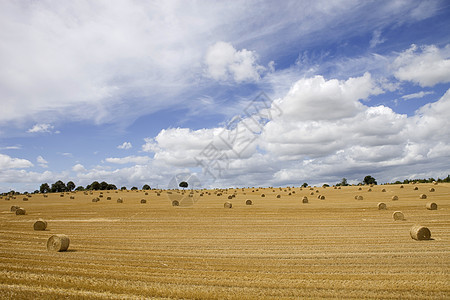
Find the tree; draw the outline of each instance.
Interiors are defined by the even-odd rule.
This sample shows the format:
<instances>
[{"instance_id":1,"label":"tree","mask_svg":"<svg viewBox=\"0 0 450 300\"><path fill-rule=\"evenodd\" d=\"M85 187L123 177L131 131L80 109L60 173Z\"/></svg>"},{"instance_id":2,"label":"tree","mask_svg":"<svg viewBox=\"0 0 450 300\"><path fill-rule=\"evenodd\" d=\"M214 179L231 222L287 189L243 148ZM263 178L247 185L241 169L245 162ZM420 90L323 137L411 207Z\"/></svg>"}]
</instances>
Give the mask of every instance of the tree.
<instances>
[{"instance_id":1,"label":"tree","mask_svg":"<svg viewBox=\"0 0 450 300\"><path fill-rule=\"evenodd\" d=\"M134 186L134 187L131 188L131 190L138 190L138 188Z\"/></svg>"},{"instance_id":2,"label":"tree","mask_svg":"<svg viewBox=\"0 0 450 300\"><path fill-rule=\"evenodd\" d=\"M126 186L124 186L120 188L122 189L120 190L126 190L127 189Z\"/></svg>"},{"instance_id":3,"label":"tree","mask_svg":"<svg viewBox=\"0 0 450 300\"><path fill-rule=\"evenodd\" d=\"M48 183L43 183L42 185L41 183L40 189L40 193L46 193L50 192L50 185L49 187Z\"/></svg>"},{"instance_id":4,"label":"tree","mask_svg":"<svg viewBox=\"0 0 450 300\"><path fill-rule=\"evenodd\" d=\"M108 188L108 183L107 183L104 181L103 180L100 184L100 190L107 190Z\"/></svg>"},{"instance_id":5,"label":"tree","mask_svg":"<svg viewBox=\"0 0 450 300\"><path fill-rule=\"evenodd\" d=\"M142 188L142 190L150 190L151 189L149 185L147 184L145 184Z\"/></svg>"},{"instance_id":6,"label":"tree","mask_svg":"<svg viewBox=\"0 0 450 300\"><path fill-rule=\"evenodd\" d=\"M306 188L308 185L306 182L302 184L302 187Z\"/></svg>"},{"instance_id":7,"label":"tree","mask_svg":"<svg viewBox=\"0 0 450 300\"><path fill-rule=\"evenodd\" d=\"M108 184L107 189L108 190L117 190L117 187L113 184Z\"/></svg>"},{"instance_id":8,"label":"tree","mask_svg":"<svg viewBox=\"0 0 450 300\"><path fill-rule=\"evenodd\" d=\"M84 191L84 190L83 186L79 186L74 190L77 191Z\"/></svg>"},{"instance_id":9,"label":"tree","mask_svg":"<svg viewBox=\"0 0 450 300\"><path fill-rule=\"evenodd\" d=\"M376 178L371 177L373 176L368 175L366 176L365 177L363 181L366 185L374 184L377 185L377 183L375 179Z\"/></svg>"},{"instance_id":10,"label":"tree","mask_svg":"<svg viewBox=\"0 0 450 300\"><path fill-rule=\"evenodd\" d=\"M179 187L186 188L188 187L188 183L184 181L183 181L179 183Z\"/></svg>"},{"instance_id":11,"label":"tree","mask_svg":"<svg viewBox=\"0 0 450 300\"><path fill-rule=\"evenodd\" d=\"M94 190L100 190L100 183L98 181L94 181L94 183L93 181L89 187L89 189Z\"/></svg>"},{"instance_id":12,"label":"tree","mask_svg":"<svg viewBox=\"0 0 450 300\"><path fill-rule=\"evenodd\" d=\"M349 185L346 178L342 178L341 182L336 185L338 186L348 186Z\"/></svg>"},{"instance_id":13,"label":"tree","mask_svg":"<svg viewBox=\"0 0 450 300\"><path fill-rule=\"evenodd\" d=\"M52 183L51 191L54 192L65 192L67 189L66 185L65 184L65 183L60 180L58 181L53 184Z\"/></svg>"},{"instance_id":14,"label":"tree","mask_svg":"<svg viewBox=\"0 0 450 300\"><path fill-rule=\"evenodd\" d=\"M68 191L71 191L75 189L75 185L73 181L69 181L66 186Z\"/></svg>"}]
</instances>

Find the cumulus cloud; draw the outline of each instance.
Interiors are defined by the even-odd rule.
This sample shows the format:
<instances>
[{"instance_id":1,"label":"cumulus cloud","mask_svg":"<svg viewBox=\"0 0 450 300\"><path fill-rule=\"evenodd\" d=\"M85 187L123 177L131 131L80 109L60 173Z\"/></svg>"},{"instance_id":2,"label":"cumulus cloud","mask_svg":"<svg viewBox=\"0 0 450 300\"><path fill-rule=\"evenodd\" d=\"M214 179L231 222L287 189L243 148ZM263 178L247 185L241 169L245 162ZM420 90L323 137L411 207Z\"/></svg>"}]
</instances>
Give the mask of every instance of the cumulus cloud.
<instances>
[{"instance_id":1,"label":"cumulus cloud","mask_svg":"<svg viewBox=\"0 0 450 300\"><path fill-rule=\"evenodd\" d=\"M440 83L450 82L450 45L440 49L434 45L430 45L419 47L413 44L410 48L400 53L393 63L394 73L395 77L404 81L411 81L418 84L423 87L430 87Z\"/></svg>"},{"instance_id":2,"label":"cumulus cloud","mask_svg":"<svg viewBox=\"0 0 450 300\"><path fill-rule=\"evenodd\" d=\"M256 52L243 49L238 51L229 43L220 41L209 47L205 60L208 76L216 80L227 80L231 79L237 82L252 81L259 81L261 74L267 69L257 63L258 58ZM271 65L273 69L273 64L271 64Z\"/></svg>"},{"instance_id":3,"label":"cumulus cloud","mask_svg":"<svg viewBox=\"0 0 450 300\"><path fill-rule=\"evenodd\" d=\"M0 169L3 170L9 169L24 168L32 167L33 165L31 162L25 159L15 158L13 158L9 156L4 154L0 154Z\"/></svg>"},{"instance_id":4,"label":"cumulus cloud","mask_svg":"<svg viewBox=\"0 0 450 300\"><path fill-rule=\"evenodd\" d=\"M106 158L105 161L110 163L119 164L126 164L130 163L141 164L145 164L149 162L150 160L150 158L146 156L126 156L128 157L116 158Z\"/></svg>"},{"instance_id":5,"label":"cumulus cloud","mask_svg":"<svg viewBox=\"0 0 450 300\"><path fill-rule=\"evenodd\" d=\"M54 126L50 124L41 123L43 124L36 124L26 132L30 133L50 133Z\"/></svg>"},{"instance_id":6,"label":"cumulus cloud","mask_svg":"<svg viewBox=\"0 0 450 300\"><path fill-rule=\"evenodd\" d=\"M129 142L124 142L124 143L116 147L119 149L122 149L127 150L132 148L132 144Z\"/></svg>"},{"instance_id":7,"label":"cumulus cloud","mask_svg":"<svg viewBox=\"0 0 450 300\"><path fill-rule=\"evenodd\" d=\"M72 169L75 172L82 172L86 171L85 167L81 164L77 164L73 166Z\"/></svg>"},{"instance_id":8,"label":"cumulus cloud","mask_svg":"<svg viewBox=\"0 0 450 300\"><path fill-rule=\"evenodd\" d=\"M48 168L48 161L43 158L42 156L38 156L36 160L40 167L41 166L43 168Z\"/></svg>"}]
</instances>

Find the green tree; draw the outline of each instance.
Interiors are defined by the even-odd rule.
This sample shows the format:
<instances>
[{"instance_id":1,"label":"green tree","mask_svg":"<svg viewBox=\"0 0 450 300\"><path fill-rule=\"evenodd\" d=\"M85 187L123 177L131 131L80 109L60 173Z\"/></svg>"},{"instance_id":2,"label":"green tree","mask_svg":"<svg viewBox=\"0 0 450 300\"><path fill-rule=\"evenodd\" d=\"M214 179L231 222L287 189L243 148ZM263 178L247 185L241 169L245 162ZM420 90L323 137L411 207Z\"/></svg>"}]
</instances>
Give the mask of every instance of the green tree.
<instances>
[{"instance_id":1,"label":"green tree","mask_svg":"<svg viewBox=\"0 0 450 300\"><path fill-rule=\"evenodd\" d=\"M46 193L50 192L50 185L49 187L48 183L43 183L42 185L41 183L40 189L40 193Z\"/></svg>"},{"instance_id":2,"label":"green tree","mask_svg":"<svg viewBox=\"0 0 450 300\"><path fill-rule=\"evenodd\" d=\"M121 189L122 190L126 190L127 189L126 186L122 186Z\"/></svg>"},{"instance_id":3,"label":"green tree","mask_svg":"<svg viewBox=\"0 0 450 300\"><path fill-rule=\"evenodd\" d=\"M138 190L138 188L134 186L134 187L131 188L131 190Z\"/></svg>"},{"instance_id":4,"label":"green tree","mask_svg":"<svg viewBox=\"0 0 450 300\"><path fill-rule=\"evenodd\" d=\"M108 188L108 183L107 183L104 181L103 180L100 184L100 190L107 190Z\"/></svg>"},{"instance_id":5,"label":"green tree","mask_svg":"<svg viewBox=\"0 0 450 300\"><path fill-rule=\"evenodd\" d=\"M73 181L69 181L66 186L68 191L71 191L75 189L75 185Z\"/></svg>"},{"instance_id":6,"label":"green tree","mask_svg":"<svg viewBox=\"0 0 450 300\"><path fill-rule=\"evenodd\" d=\"M108 190L117 190L117 187L113 184L108 184L107 189Z\"/></svg>"},{"instance_id":7,"label":"green tree","mask_svg":"<svg viewBox=\"0 0 450 300\"><path fill-rule=\"evenodd\" d=\"M308 185L306 182L302 184L302 187L306 188Z\"/></svg>"},{"instance_id":8,"label":"green tree","mask_svg":"<svg viewBox=\"0 0 450 300\"><path fill-rule=\"evenodd\" d=\"M368 175L364 178L363 182L368 185L372 184L377 185L377 182L374 177L373 177L369 175Z\"/></svg>"},{"instance_id":9,"label":"green tree","mask_svg":"<svg viewBox=\"0 0 450 300\"><path fill-rule=\"evenodd\" d=\"M100 190L100 186L101 187L99 182L97 181L93 181L95 182L92 182L89 189L94 190Z\"/></svg>"},{"instance_id":10,"label":"green tree","mask_svg":"<svg viewBox=\"0 0 450 300\"><path fill-rule=\"evenodd\" d=\"M60 180L58 180L58 181L53 184L52 183L51 191L54 192L65 192L67 189L66 185L65 184L65 183Z\"/></svg>"},{"instance_id":11,"label":"green tree","mask_svg":"<svg viewBox=\"0 0 450 300\"><path fill-rule=\"evenodd\" d=\"M147 184L145 184L142 188L142 190L150 190L151 189L149 185Z\"/></svg>"},{"instance_id":12,"label":"green tree","mask_svg":"<svg viewBox=\"0 0 450 300\"><path fill-rule=\"evenodd\" d=\"M188 187L188 183L184 181L183 181L179 183L179 187L186 188Z\"/></svg>"},{"instance_id":13,"label":"green tree","mask_svg":"<svg viewBox=\"0 0 450 300\"><path fill-rule=\"evenodd\" d=\"M74 190L77 191L84 191L84 190L83 186L79 186Z\"/></svg>"}]
</instances>

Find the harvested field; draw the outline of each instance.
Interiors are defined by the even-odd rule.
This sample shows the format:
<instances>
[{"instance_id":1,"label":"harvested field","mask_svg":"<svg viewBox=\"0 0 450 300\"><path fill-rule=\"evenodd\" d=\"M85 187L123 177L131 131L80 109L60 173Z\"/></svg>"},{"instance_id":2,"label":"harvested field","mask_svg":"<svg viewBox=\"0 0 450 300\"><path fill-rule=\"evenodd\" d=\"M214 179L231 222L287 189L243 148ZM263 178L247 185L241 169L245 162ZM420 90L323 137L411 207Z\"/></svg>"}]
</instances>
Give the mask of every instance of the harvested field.
<instances>
[{"instance_id":1,"label":"harvested field","mask_svg":"<svg viewBox=\"0 0 450 300\"><path fill-rule=\"evenodd\" d=\"M174 209L168 191L161 191L160 196L149 192L146 205L139 204L145 192L130 193L119 190L117 197L123 198L123 204L112 201L91 202L93 196L77 192L74 200L51 193L45 198L37 193L26 204L27 215L17 216L10 211L11 205L23 205L22 198L0 201L0 299L125 299L129 298L266 299L328 298L351 299L383 298L450 299L450 184L439 184L426 200L419 199L420 191L429 189L433 184L417 184L419 191L397 185L373 186L371 192L346 185L339 189L316 188L326 200L310 197L308 205L302 205L302 198L308 195L307 189L291 188L297 192L289 197L276 198L280 190L259 188L260 193L251 193L252 189L237 189L233 209L224 209L224 204L233 190L223 190L223 195L217 197L214 191L202 191L204 196L194 193L194 205ZM66 252L50 252L46 247L48 238L59 233L70 237L70 246ZM417 241L410 237L410 228L418 223L432 231L432 240ZM33 231L33 223L40 218L46 219L49 230ZM399 200L390 203L386 210L378 210L377 203L390 201L393 195L399 195ZM405 213L406 221L393 221L392 214L395 210ZM437 204L439 209L431 211L425 208L430 200ZM354 194L362 195L365 200L355 201ZM246 205L247 198L257 204Z\"/></svg>"}]
</instances>

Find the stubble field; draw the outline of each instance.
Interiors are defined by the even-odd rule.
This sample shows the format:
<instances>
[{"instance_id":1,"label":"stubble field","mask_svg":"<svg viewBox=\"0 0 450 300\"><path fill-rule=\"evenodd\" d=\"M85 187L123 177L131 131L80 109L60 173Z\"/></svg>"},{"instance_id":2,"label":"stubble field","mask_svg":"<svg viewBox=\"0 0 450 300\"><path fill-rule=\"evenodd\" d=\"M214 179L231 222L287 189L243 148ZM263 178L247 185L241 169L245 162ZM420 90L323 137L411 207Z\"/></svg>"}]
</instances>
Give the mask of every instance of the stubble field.
<instances>
[{"instance_id":1,"label":"stubble field","mask_svg":"<svg viewBox=\"0 0 450 300\"><path fill-rule=\"evenodd\" d=\"M100 192L86 195L82 192L49 195L35 194L25 202L22 195L10 200L0 199L0 299L144 299L148 298L243 299L326 298L355 299L367 298L398 299L450 299L450 184L389 185L369 187L315 188L263 188L227 189L218 197L215 190L193 192L194 205L173 207L172 200L190 195L188 189L184 195L162 191L112 191L104 191L99 202L91 202ZM49 252L46 248L47 239L54 234L67 234L70 238L70 246L67 252ZM427 226L431 230L432 240L417 241L410 238L409 229L416 224ZM46 231L34 231L33 225L40 217L49 223ZM16 215L9 210L13 204L26 209L26 215ZM403 211L405 221L393 221L393 211ZM427 202L437 202L438 210L426 210ZM388 210L377 210L378 202L385 202ZM234 206L230 209L223 208L226 200ZM302 196L307 196L310 203L302 203ZM419 199L419 194L426 194L428 199ZM364 200L355 200L355 195L362 195ZM251 199L254 205L246 205L246 199ZM400 198L396 201L390 200L395 194ZM319 194L325 196L324 200L317 199ZM123 198L123 203L116 203L119 197ZM146 199L147 203L140 204L140 199Z\"/></svg>"}]
</instances>

